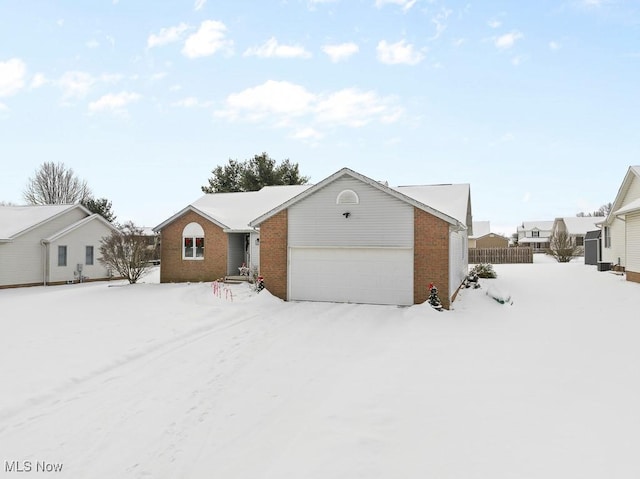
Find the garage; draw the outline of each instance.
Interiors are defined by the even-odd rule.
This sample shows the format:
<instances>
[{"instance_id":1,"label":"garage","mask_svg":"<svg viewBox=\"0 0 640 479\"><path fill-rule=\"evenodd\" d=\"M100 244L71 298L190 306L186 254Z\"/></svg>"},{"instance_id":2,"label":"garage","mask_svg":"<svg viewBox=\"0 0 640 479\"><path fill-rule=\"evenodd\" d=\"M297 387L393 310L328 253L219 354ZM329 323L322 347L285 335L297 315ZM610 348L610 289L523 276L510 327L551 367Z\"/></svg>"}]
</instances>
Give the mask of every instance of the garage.
<instances>
[{"instance_id":1,"label":"garage","mask_svg":"<svg viewBox=\"0 0 640 479\"><path fill-rule=\"evenodd\" d=\"M290 247L288 255L289 300L343 302L400 305L413 305L413 248L384 248L368 247L350 248L342 247L338 248Z\"/></svg>"}]
</instances>

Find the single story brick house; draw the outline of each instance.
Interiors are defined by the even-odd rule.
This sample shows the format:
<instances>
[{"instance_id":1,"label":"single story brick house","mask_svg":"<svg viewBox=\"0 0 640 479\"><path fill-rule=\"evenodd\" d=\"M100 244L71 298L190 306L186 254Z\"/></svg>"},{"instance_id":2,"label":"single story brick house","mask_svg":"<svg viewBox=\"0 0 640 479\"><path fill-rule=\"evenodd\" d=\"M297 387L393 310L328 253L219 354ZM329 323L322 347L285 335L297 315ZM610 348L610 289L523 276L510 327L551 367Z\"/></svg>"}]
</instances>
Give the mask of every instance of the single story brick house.
<instances>
[{"instance_id":1,"label":"single story brick house","mask_svg":"<svg viewBox=\"0 0 640 479\"><path fill-rule=\"evenodd\" d=\"M468 235L472 230L470 191L469 184L391 187L344 167L316 185L273 186L252 192L206 194L154 228L161 236L161 282L206 281L237 275L242 264L264 277L267 290L284 300L300 300L409 305L424 302L428 296L427 285L432 282L437 286L442 303L448 309L468 271Z\"/></svg>"},{"instance_id":2,"label":"single story brick house","mask_svg":"<svg viewBox=\"0 0 640 479\"><path fill-rule=\"evenodd\" d=\"M343 169L251 221L250 226L260 230L260 271L270 292L281 299L407 305L422 303L429 297L428 285L434 282L444 307L448 309L468 271L468 235L473 232L469 184L390 187L347 168Z\"/></svg>"},{"instance_id":3,"label":"single story brick house","mask_svg":"<svg viewBox=\"0 0 640 479\"><path fill-rule=\"evenodd\" d=\"M152 230L160 233L161 282L212 281L229 276L239 276L239 268L246 265L252 273L258 271L260 262L260 236L257 230L249 226L250 221L265 211L275 207L309 188L312 185L295 185L291 186L273 186L265 187L258 191L247 192L206 194L173 215Z\"/></svg>"},{"instance_id":4,"label":"single story brick house","mask_svg":"<svg viewBox=\"0 0 640 479\"><path fill-rule=\"evenodd\" d=\"M111 234L116 228L98 214L93 214L81 205L68 205L0 206L0 288L24 286L62 284L73 282L110 279L110 271L98 261L98 257L101 240Z\"/></svg>"}]
</instances>

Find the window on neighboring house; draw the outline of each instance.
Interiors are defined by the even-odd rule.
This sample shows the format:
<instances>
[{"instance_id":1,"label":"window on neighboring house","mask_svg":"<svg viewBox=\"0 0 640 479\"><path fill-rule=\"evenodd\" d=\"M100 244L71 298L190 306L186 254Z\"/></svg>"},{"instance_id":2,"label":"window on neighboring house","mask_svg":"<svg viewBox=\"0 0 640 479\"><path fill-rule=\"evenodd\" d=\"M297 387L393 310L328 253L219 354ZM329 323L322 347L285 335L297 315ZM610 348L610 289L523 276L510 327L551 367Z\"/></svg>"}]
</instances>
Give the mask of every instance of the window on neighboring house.
<instances>
[{"instance_id":1,"label":"window on neighboring house","mask_svg":"<svg viewBox=\"0 0 640 479\"><path fill-rule=\"evenodd\" d=\"M67 246L58 246L58 266L67 266Z\"/></svg>"},{"instance_id":2,"label":"window on neighboring house","mask_svg":"<svg viewBox=\"0 0 640 479\"><path fill-rule=\"evenodd\" d=\"M94 247L92 246L86 246L85 253L85 264L88 265L93 265L94 263Z\"/></svg>"},{"instance_id":3,"label":"window on neighboring house","mask_svg":"<svg viewBox=\"0 0 640 479\"><path fill-rule=\"evenodd\" d=\"M184 227L182 238L183 259L204 259L204 229L197 223L193 222Z\"/></svg>"},{"instance_id":4,"label":"window on neighboring house","mask_svg":"<svg viewBox=\"0 0 640 479\"><path fill-rule=\"evenodd\" d=\"M540 236L540 232L538 231L532 231L531 233L533 238L539 238Z\"/></svg>"},{"instance_id":5,"label":"window on neighboring house","mask_svg":"<svg viewBox=\"0 0 640 479\"><path fill-rule=\"evenodd\" d=\"M583 246L584 244L584 237L582 236L576 236L575 240L576 242L576 246Z\"/></svg>"},{"instance_id":6,"label":"window on neighboring house","mask_svg":"<svg viewBox=\"0 0 640 479\"><path fill-rule=\"evenodd\" d=\"M606 226L604 228L604 247L606 248L610 248L611 246L611 242L610 227Z\"/></svg>"}]
</instances>

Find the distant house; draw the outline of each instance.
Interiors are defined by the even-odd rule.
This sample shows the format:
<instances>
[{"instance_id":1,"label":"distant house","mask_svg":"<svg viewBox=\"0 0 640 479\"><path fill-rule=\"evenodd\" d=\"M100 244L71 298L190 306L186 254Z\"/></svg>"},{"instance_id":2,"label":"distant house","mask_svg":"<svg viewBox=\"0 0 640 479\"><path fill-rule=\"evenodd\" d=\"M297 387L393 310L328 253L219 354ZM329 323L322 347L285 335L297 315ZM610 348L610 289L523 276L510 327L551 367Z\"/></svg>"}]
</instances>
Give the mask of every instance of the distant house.
<instances>
[{"instance_id":1,"label":"distant house","mask_svg":"<svg viewBox=\"0 0 640 479\"><path fill-rule=\"evenodd\" d=\"M316 185L274 186L251 192L207 194L184 208L153 229L161 234L161 282L208 281L238 274L242 264L263 276L267 290L284 300L301 300L406 305L424 302L429 296L428 285L435 282L443 307L449 307L468 271L468 233L472 232L470 185L409 186L393 188L344 167Z\"/></svg>"},{"instance_id":2,"label":"distant house","mask_svg":"<svg viewBox=\"0 0 640 479\"><path fill-rule=\"evenodd\" d=\"M509 246L509 239L502 235L491 232L490 223L489 221L473 221L473 235L469 237L469 248L505 248Z\"/></svg>"},{"instance_id":3,"label":"distant house","mask_svg":"<svg viewBox=\"0 0 640 479\"><path fill-rule=\"evenodd\" d=\"M532 248L535 253L545 252L549 248L550 244L549 242L553 227L554 221L524 221L521 225L517 227L518 246Z\"/></svg>"},{"instance_id":4,"label":"distant house","mask_svg":"<svg viewBox=\"0 0 640 479\"><path fill-rule=\"evenodd\" d=\"M619 189L610 213L599 225L602 229L602 261L618 265L626 270L626 280L640 282L640 166L631 166L628 170Z\"/></svg>"},{"instance_id":5,"label":"distant house","mask_svg":"<svg viewBox=\"0 0 640 479\"><path fill-rule=\"evenodd\" d=\"M448 309L468 271L468 234L472 232L470 189L468 184L450 185L390 187L347 168L343 168L305 191L251 221L250 225L260 230L260 271L270 292L284 300L301 300L408 305L425 302L429 295L428 284L435 284L444 307Z\"/></svg>"},{"instance_id":6,"label":"distant house","mask_svg":"<svg viewBox=\"0 0 640 479\"><path fill-rule=\"evenodd\" d=\"M580 254L584 254L585 238L588 232L597 229L596 224L602 219L599 217L564 217L555 219L552 230L552 236L558 232L566 232L569 236L570 241L572 245L580 248Z\"/></svg>"},{"instance_id":7,"label":"distant house","mask_svg":"<svg viewBox=\"0 0 640 479\"><path fill-rule=\"evenodd\" d=\"M99 249L102 238L109 236L115 228L100 215L92 213L81 205L44 205L42 206L0 206L0 288L7 287L60 284L73 282L108 279L110 275L109 270L98 262Z\"/></svg>"}]
</instances>

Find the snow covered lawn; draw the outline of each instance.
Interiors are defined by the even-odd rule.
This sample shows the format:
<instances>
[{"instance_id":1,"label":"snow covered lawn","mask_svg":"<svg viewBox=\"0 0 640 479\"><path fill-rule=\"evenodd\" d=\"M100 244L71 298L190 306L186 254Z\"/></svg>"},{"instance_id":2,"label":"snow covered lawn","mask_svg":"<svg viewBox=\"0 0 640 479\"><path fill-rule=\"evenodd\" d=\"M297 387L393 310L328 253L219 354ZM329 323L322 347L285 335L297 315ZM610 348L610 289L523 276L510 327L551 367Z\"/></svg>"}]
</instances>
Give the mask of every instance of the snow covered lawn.
<instances>
[{"instance_id":1,"label":"snow covered lawn","mask_svg":"<svg viewBox=\"0 0 640 479\"><path fill-rule=\"evenodd\" d=\"M439 313L424 304L408 308L324 303L284 303L265 292L257 295L245 285L232 285L233 300L214 295L210 284L158 284L153 275L146 284L100 283L0 291L0 477L11 477L20 468L62 464L58 477L81 478L479 478L640 478L640 285L580 263L558 264L539 257L534 265L496 265L497 280L481 280L481 290L463 290L452 311ZM485 294L490 286L511 294L513 305L501 305Z\"/></svg>"}]
</instances>

